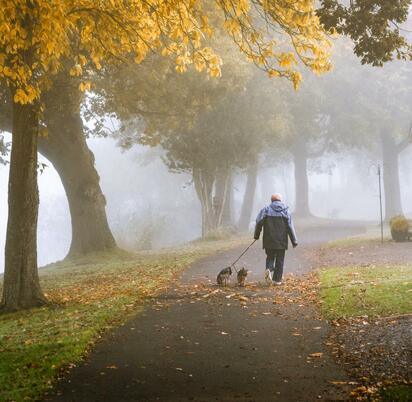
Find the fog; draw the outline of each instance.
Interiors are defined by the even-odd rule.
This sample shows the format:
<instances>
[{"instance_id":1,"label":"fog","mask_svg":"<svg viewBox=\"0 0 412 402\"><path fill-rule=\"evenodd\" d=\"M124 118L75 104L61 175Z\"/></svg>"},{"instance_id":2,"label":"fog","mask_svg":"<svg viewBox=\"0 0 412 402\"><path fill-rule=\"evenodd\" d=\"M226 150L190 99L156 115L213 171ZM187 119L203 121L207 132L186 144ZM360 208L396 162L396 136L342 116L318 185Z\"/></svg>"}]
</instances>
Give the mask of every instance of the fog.
<instances>
[{"instance_id":1,"label":"fog","mask_svg":"<svg viewBox=\"0 0 412 402\"><path fill-rule=\"evenodd\" d=\"M361 66L359 62L345 46L337 46L334 71L321 79L305 74L303 89L294 94L288 112L296 115L292 118L285 112L282 116L288 126L284 131L288 134L294 131L299 144L307 126L301 115L312 107L313 99L323 99L310 124L316 121L317 128L327 140L323 155L308 159L309 203L311 214L322 218L368 221L375 225L379 220L379 188L377 170L380 165L389 172L383 161L378 138L383 124L399 141L407 137L412 118L407 100L412 91L412 75L408 64L397 63L383 69ZM166 160L168 155L161 145L153 148L139 144L123 149L118 145L125 139L117 133L116 138L89 138L87 142L95 157L95 164L101 180L101 186L106 199L108 220L118 245L128 250L155 249L185 244L202 236L202 207L197 195L190 170L186 168L177 173ZM40 162L48 165L39 176L40 206L38 232L38 252L39 266L64 258L69 249L71 238L71 223L67 199L59 176L47 159L40 157ZM293 159L288 151L291 145L287 143L265 147L259 153L259 164L254 201L251 213L250 228L258 211L267 204L273 191L282 193L287 204L294 210L296 194ZM399 154L399 176L403 213L412 216L412 145ZM231 226L237 225L246 187L247 165L236 164L232 172L232 195ZM7 197L8 165L0 166L0 249L4 250L7 219ZM318 82L324 85L323 94L318 97L305 88L305 79L317 88ZM319 147L320 139L315 136L308 140L308 147ZM252 93L268 85L260 78L260 84L249 89ZM259 109L260 93L254 94L254 102ZM4 253L0 257L0 273L4 268ZM325 116L332 116L325 119L326 129L318 122ZM223 113L230 106L223 97ZM354 88L349 88L345 82L354 82ZM335 110L329 110L329 105L337 103ZM360 93L351 99L354 89ZM345 134L337 139L336 132ZM359 142L364 133L368 133L363 140ZM191 85L196 85L197 75ZM6 141L10 141L10 135L6 135Z\"/></svg>"},{"instance_id":2,"label":"fog","mask_svg":"<svg viewBox=\"0 0 412 402\"><path fill-rule=\"evenodd\" d=\"M142 162L150 152L140 147L128 152L121 152L113 139L90 139L88 143L96 158L96 166L101 178L101 186L106 197L108 219L119 245L129 249L154 248L177 245L199 237L200 229L200 209L192 187L188 185L190 178L185 175L176 175L169 173L159 157L146 165ZM41 157L39 161L48 165L39 177L40 206L38 232L38 256L40 265L64 258L69 249L71 237L71 227L68 203L60 178L53 167L46 159ZM0 167L0 185L1 205L7 206L7 191L8 167ZM7 215L7 208L1 207L0 212L0 247L4 249ZM4 270L4 254L1 258L0 271ZM151 231L155 231L156 235L152 236ZM175 228L179 228L178 237Z\"/></svg>"},{"instance_id":3,"label":"fog","mask_svg":"<svg viewBox=\"0 0 412 402\"><path fill-rule=\"evenodd\" d=\"M186 243L201 236L201 217L200 204L197 198L189 175L169 173L158 153L139 145L131 151L121 152L114 139L89 139L88 143L96 158L96 166L101 178L101 185L107 200L107 210L109 223L120 246L131 250L168 247ZM310 189L310 203L313 214L319 217L378 222L379 218L378 181L376 173L376 161L363 159L363 154L331 156L312 164L309 171ZM39 178L40 204L38 234L38 256L40 266L64 258L69 249L71 237L70 215L66 196L58 174L45 158L40 158L47 166ZM285 195L285 201L294 209L294 194L293 167L290 163L279 167L260 169L252 217L267 203L271 193L277 191ZM410 168L412 149L401 154L401 174L402 202L406 210L412 216L412 172ZM0 167L0 224L0 248L4 249L7 218L7 191L8 167ZM234 184L234 215L238 216L245 188L245 176L239 171ZM4 271L4 253L0 258L0 272Z\"/></svg>"}]
</instances>

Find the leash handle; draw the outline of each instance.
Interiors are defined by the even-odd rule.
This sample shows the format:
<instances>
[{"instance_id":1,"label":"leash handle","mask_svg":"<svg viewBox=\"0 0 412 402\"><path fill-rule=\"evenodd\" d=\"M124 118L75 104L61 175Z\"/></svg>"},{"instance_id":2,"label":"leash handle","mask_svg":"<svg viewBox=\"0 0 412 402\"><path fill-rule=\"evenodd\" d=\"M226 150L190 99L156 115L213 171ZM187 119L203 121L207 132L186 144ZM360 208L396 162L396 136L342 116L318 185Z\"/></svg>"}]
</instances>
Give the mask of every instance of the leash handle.
<instances>
[{"instance_id":1,"label":"leash handle","mask_svg":"<svg viewBox=\"0 0 412 402\"><path fill-rule=\"evenodd\" d=\"M241 258L252 246L257 240L255 238L254 240L243 252L238 258L237 260L232 263L231 267L235 268L236 273L237 271L235 267L235 265Z\"/></svg>"}]
</instances>

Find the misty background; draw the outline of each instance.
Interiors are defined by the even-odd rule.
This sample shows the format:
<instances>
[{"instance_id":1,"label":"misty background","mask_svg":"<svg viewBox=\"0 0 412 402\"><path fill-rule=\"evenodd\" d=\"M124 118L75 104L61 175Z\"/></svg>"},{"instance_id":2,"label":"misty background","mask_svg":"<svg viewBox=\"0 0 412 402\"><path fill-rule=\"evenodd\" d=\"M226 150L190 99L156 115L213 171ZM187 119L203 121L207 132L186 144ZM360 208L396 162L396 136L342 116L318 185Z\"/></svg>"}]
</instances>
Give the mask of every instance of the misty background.
<instances>
[{"instance_id":1,"label":"misty background","mask_svg":"<svg viewBox=\"0 0 412 402\"><path fill-rule=\"evenodd\" d=\"M324 111L324 115L338 116L339 122L335 125L327 124L328 145L321 156L308 159L309 197L311 214L321 218L369 221L377 224L379 220L379 210L377 166L383 163L377 137L373 135L373 130L379 131L380 124L396 124L397 138L409 137L412 120L412 115L409 111L410 104L396 96L396 89L404 96L408 85L412 85L412 76L406 63L393 63L383 68L362 67L350 49L337 45L334 71L321 78L307 78L317 86L317 80L325 82L322 105L338 103L338 110ZM154 148L138 144L125 151L120 147L118 138L92 138L86 140L95 157L96 167L101 179L101 186L107 202L107 213L110 226L119 246L130 250L155 249L180 245L201 237L202 233L201 205L194 188L192 176L187 173L172 172L164 162L166 152L159 146ZM64 258L68 251L71 239L70 217L67 200L60 178L50 162L40 155L40 162L47 165L39 177L40 204L38 234L38 252L39 266ZM260 153L256 189L250 222L250 228L258 211L269 203L270 195L274 192L282 193L287 204L294 210L296 202L293 160L283 146L281 151L276 144ZM408 146L399 155L399 169L402 207L407 216L412 217L412 146ZM366 103L371 102L371 110L377 105L388 112L389 118L380 123L376 115L361 109L354 110L351 101L351 88L346 95L342 86L342 74L357 85L356 80L363 86ZM8 165L0 167L0 249L4 250L7 218ZM233 172L232 218L235 223L239 217L246 185L246 169L235 168ZM305 92L305 75L302 89L293 95L302 105L303 110L309 108L313 94ZM383 81L384 75L390 77L393 71L405 70L406 79ZM4 271L4 253L0 254L0 272ZM341 140L334 138L337 131L347 139ZM366 133L361 145L357 142L362 133ZM345 143L342 147L330 147L329 144ZM359 71L359 78L351 76L353 71ZM403 102L404 110L397 106L396 101ZM5 140L10 141L10 135L6 133ZM361 122L354 128L353 121ZM306 123L302 117L303 131ZM272 85L284 85L275 81ZM299 220L296 228L299 235ZM388 99L394 100L389 106ZM386 86L389 92L383 93Z\"/></svg>"}]
</instances>

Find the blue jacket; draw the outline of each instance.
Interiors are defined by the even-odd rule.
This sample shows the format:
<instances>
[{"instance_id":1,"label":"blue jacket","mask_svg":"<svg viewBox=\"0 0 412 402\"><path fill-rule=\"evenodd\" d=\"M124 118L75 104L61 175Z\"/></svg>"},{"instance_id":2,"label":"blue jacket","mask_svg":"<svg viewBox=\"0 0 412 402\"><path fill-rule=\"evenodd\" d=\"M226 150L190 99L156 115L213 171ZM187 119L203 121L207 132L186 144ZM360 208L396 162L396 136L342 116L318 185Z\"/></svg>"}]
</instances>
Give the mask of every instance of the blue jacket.
<instances>
[{"instance_id":1,"label":"blue jacket","mask_svg":"<svg viewBox=\"0 0 412 402\"><path fill-rule=\"evenodd\" d=\"M288 249L288 237L289 237L293 245L297 245L298 241L292 221L292 219L287 206L282 201L274 201L268 206L262 209L258 215L256 220L256 224L254 238L259 239L263 227L263 249Z\"/></svg>"}]
</instances>

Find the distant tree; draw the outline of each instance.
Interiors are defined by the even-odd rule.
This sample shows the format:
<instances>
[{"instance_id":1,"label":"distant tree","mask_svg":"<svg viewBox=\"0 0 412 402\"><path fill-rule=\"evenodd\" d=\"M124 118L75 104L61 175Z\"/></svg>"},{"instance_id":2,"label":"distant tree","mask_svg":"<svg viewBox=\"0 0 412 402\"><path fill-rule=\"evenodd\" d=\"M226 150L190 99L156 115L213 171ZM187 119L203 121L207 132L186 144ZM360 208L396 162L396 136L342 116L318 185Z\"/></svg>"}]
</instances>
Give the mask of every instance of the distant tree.
<instances>
[{"instance_id":1,"label":"distant tree","mask_svg":"<svg viewBox=\"0 0 412 402\"><path fill-rule=\"evenodd\" d=\"M248 64L240 63L231 50L222 41L217 48L224 46L227 62L223 68L223 76L218 82L189 73L184 77L178 75L165 62L162 68L153 69L151 60L137 68L126 68L118 71L119 80L103 81L102 99L96 99L95 107L113 111L124 124L117 135L123 148L138 143L149 145L160 145L167 151L165 160L170 170L177 172L185 171L192 174L194 185L202 207L202 227L204 236L225 223L230 223L230 201L232 173L234 168L244 166L252 159L256 159L256 155L262 144L254 137L259 133L263 133L270 124L270 119L261 112L271 106L263 97L257 98L258 92L252 93L247 83L251 74L251 68ZM129 93L121 92L124 76L130 88L137 88ZM150 76L154 85L147 85L147 74Z\"/></svg>"},{"instance_id":2,"label":"distant tree","mask_svg":"<svg viewBox=\"0 0 412 402\"><path fill-rule=\"evenodd\" d=\"M398 161L400 153L408 147L412 140L409 135L411 120L409 106L412 100L412 89L410 80L411 68L407 61L398 61L386 64L381 68L358 65L350 47L344 40L340 45L336 46L336 54L333 58L336 69L330 76L325 77L319 83L324 86L323 92L325 96L324 113L330 116L330 126L328 131L329 141L333 146L332 150L350 150L354 148L363 149L382 162L385 194L385 212L386 220L402 211Z\"/></svg>"},{"instance_id":3,"label":"distant tree","mask_svg":"<svg viewBox=\"0 0 412 402\"><path fill-rule=\"evenodd\" d=\"M332 60L335 66L334 71L327 75L316 79L310 76L304 75L303 84L296 97L286 86L283 91L283 102L279 104L278 110L284 117L285 124L282 125L282 137L276 137L270 149L283 154L289 153L294 167L295 186L295 215L303 218L311 215L309 196L310 192L309 173L310 161L331 154L354 148L367 147L371 137L366 133L369 123L369 118L365 110L359 107L357 93L368 81L365 77L361 78L363 69L368 67L361 67L354 56L347 40L336 41Z\"/></svg>"},{"instance_id":4,"label":"distant tree","mask_svg":"<svg viewBox=\"0 0 412 402\"><path fill-rule=\"evenodd\" d=\"M410 105L412 101L411 70L408 64L404 63L400 65L386 66L383 70L373 71L374 80L368 80L369 71L363 71L359 76L359 85L356 93L357 99L356 106L367 122L366 128L367 132L366 137L369 141L368 147L382 160L385 201L385 216L386 220L403 212L401 200L401 191L399 175L399 156L406 148L412 144L412 139L410 131L412 122L410 114Z\"/></svg>"},{"instance_id":5,"label":"distant tree","mask_svg":"<svg viewBox=\"0 0 412 402\"><path fill-rule=\"evenodd\" d=\"M279 150L282 137L285 133L284 127L286 126L288 117L283 109L286 98L288 92L285 87L277 83L273 85L260 75L256 75L248 82L247 90L241 98L241 102L245 103L243 116L235 118L240 121L240 126L249 131L254 151L251 155L244 168L246 175L246 185L238 223L238 228L243 231L247 230L251 221L259 171L261 167L260 164L261 156L271 151L274 160L278 161L281 156ZM294 93L293 96L299 96L299 94Z\"/></svg>"},{"instance_id":6,"label":"distant tree","mask_svg":"<svg viewBox=\"0 0 412 402\"><path fill-rule=\"evenodd\" d=\"M282 88L282 101L277 105L276 110L283 119L283 123L278 126L278 135L274 135L269 143L266 154L267 164L277 165L279 160L284 160L288 153L290 155L294 167L295 189L295 215L303 218L311 215L309 204L309 192L308 161L322 156L331 149L333 145L331 127L331 111L328 102L334 102L326 92L325 83L318 79L314 80L307 76L302 87L297 95L288 88Z\"/></svg>"},{"instance_id":7,"label":"distant tree","mask_svg":"<svg viewBox=\"0 0 412 402\"><path fill-rule=\"evenodd\" d=\"M412 55L412 48L405 35L411 29L408 21L412 4L411 0L388 1L382 0L353 0L349 2L338 0L321 0L318 12L322 22L329 29L336 29L338 33L348 36L354 43L354 53L360 58L362 63L381 67L387 62L395 60L410 60ZM383 162L387 169L384 175L386 199L386 216L389 217L401 211L398 160L399 153L408 146L409 142L407 138L396 140L393 135L386 132L380 135ZM386 131L393 131L394 121L386 125ZM382 79L387 82L387 76ZM379 93L378 100L383 95ZM378 119L383 115L379 114ZM394 98L390 97L385 100Z\"/></svg>"},{"instance_id":8,"label":"distant tree","mask_svg":"<svg viewBox=\"0 0 412 402\"><path fill-rule=\"evenodd\" d=\"M313 82L308 84L308 90L304 89L299 97L290 99L290 114L292 118L290 125L291 129L287 140L290 144L290 150L292 157L294 167L295 185L295 216L303 217L307 217L311 215L309 204L308 160L319 157L325 154L330 144L330 140L328 134L330 116L324 114L324 104L325 100L320 88Z\"/></svg>"},{"instance_id":9,"label":"distant tree","mask_svg":"<svg viewBox=\"0 0 412 402\"><path fill-rule=\"evenodd\" d=\"M255 164L265 136L271 127L270 119L264 116L264 108L258 109L257 103L252 101L247 90L239 93L234 93L220 102L212 106L210 110L202 112L198 117L196 123L181 134L185 139L173 135L162 138L161 144L167 151L167 164L171 170L191 172L197 194L202 205L203 225L203 237L221 226L225 202L228 190L228 181L231 169L244 167ZM247 189L246 197L254 198L254 189ZM248 210L249 216L252 211Z\"/></svg>"}]
</instances>

